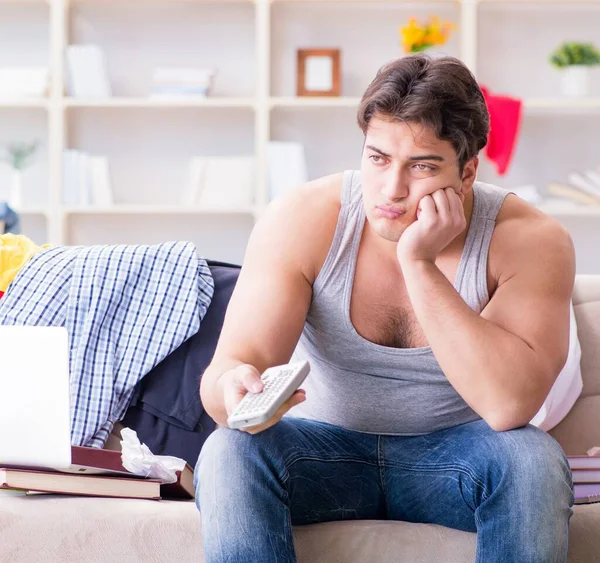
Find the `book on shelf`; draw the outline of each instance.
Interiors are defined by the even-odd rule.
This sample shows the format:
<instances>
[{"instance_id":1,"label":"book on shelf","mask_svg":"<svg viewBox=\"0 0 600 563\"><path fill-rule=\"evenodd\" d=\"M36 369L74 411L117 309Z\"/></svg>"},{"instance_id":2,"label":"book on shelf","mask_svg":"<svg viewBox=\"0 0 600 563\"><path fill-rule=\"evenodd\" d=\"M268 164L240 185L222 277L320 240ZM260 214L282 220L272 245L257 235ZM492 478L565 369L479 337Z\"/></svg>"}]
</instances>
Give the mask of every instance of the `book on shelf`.
<instances>
[{"instance_id":1,"label":"book on shelf","mask_svg":"<svg viewBox=\"0 0 600 563\"><path fill-rule=\"evenodd\" d=\"M302 185L308 181L308 175L304 147L301 143L292 142L270 141L267 146L268 174L269 196L271 200L276 198L293 188Z\"/></svg>"},{"instance_id":2,"label":"book on shelf","mask_svg":"<svg viewBox=\"0 0 600 563\"><path fill-rule=\"evenodd\" d=\"M108 159L104 156L93 156L81 151L66 149L63 154L63 204L70 206L88 206L92 204L102 206L112 206L114 202L112 190Z\"/></svg>"},{"instance_id":3,"label":"book on shelf","mask_svg":"<svg viewBox=\"0 0 600 563\"><path fill-rule=\"evenodd\" d=\"M190 161L187 184L182 199L183 205L211 209L230 209L251 206L254 201L255 171L255 157L193 157Z\"/></svg>"},{"instance_id":4,"label":"book on shelf","mask_svg":"<svg viewBox=\"0 0 600 563\"><path fill-rule=\"evenodd\" d=\"M106 156L90 156L88 163L89 168L91 195L92 202L96 205L111 207L114 203L112 192L108 160Z\"/></svg>"},{"instance_id":5,"label":"book on shelf","mask_svg":"<svg viewBox=\"0 0 600 563\"><path fill-rule=\"evenodd\" d=\"M18 468L0 468L0 489L15 489L60 494L128 498L150 499L159 500L161 496L160 482L156 480L98 475L80 475L50 470L45 470Z\"/></svg>"},{"instance_id":6,"label":"book on shelf","mask_svg":"<svg viewBox=\"0 0 600 563\"><path fill-rule=\"evenodd\" d=\"M92 44L85 45L71 45L67 47L66 53L68 76L68 91L70 96L78 98L104 99L112 96L106 57L103 51L98 45Z\"/></svg>"},{"instance_id":7,"label":"book on shelf","mask_svg":"<svg viewBox=\"0 0 600 563\"><path fill-rule=\"evenodd\" d=\"M91 203L91 193L89 188L88 161L88 156L80 151L72 150L65 150L63 153L63 204L75 206L88 205Z\"/></svg>"},{"instance_id":8,"label":"book on shelf","mask_svg":"<svg viewBox=\"0 0 600 563\"><path fill-rule=\"evenodd\" d=\"M193 157L190 161L186 186L182 200L182 204L187 207L197 206L200 199L201 191L204 185L204 181L206 168L207 159L200 157Z\"/></svg>"},{"instance_id":9,"label":"book on shelf","mask_svg":"<svg viewBox=\"0 0 600 563\"><path fill-rule=\"evenodd\" d=\"M50 79L50 69L46 67L0 67L0 98L4 99L19 98L41 98L47 95Z\"/></svg>"},{"instance_id":10,"label":"book on shelf","mask_svg":"<svg viewBox=\"0 0 600 563\"><path fill-rule=\"evenodd\" d=\"M255 157L212 157L207 162L204 177L204 181L199 200L199 206L206 208L230 208L250 206L254 202L255 168Z\"/></svg>"},{"instance_id":11,"label":"book on shelf","mask_svg":"<svg viewBox=\"0 0 600 563\"><path fill-rule=\"evenodd\" d=\"M576 172L572 172L568 174L568 180L570 184L584 193L592 197L600 202L600 184L598 184L592 179L596 176L595 172L590 170L582 173Z\"/></svg>"},{"instance_id":12,"label":"book on shelf","mask_svg":"<svg viewBox=\"0 0 600 563\"><path fill-rule=\"evenodd\" d=\"M152 80L152 89L151 98L188 97L206 97L210 94L214 81L217 72L216 68L184 67L159 67L154 70Z\"/></svg>"},{"instance_id":13,"label":"book on shelf","mask_svg":"<svg viewBox=\"0 0 600 563\"><path fill-rule=\"evenodd\" d=\"M552 195L570 200L581 205L600 205L600 197L596 197L585 192L571 185L560 183L552 183L547 186L548 192Z\"/></svg>"}]
</instances>

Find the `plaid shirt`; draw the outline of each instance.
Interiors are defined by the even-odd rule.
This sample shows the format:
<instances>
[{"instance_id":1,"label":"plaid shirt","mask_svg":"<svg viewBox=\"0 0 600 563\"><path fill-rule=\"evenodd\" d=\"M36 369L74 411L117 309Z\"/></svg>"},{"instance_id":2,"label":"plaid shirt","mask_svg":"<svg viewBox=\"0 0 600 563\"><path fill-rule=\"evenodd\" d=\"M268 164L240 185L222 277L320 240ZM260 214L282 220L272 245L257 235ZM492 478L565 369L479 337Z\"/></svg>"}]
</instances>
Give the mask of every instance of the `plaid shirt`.
<instances>
[{"instance_id":1,"label":"plaid shirt","mask_svg":"<svg viewBox=\"0 0 600 563\"><path fill-rule=\"evenodd\" d=\"M212 298L215 285L206 262L198 257L193 243L176 242L150 246L121 245L117 246L55 247L40 251L21 270L0 301L0 325L29 325L64 326L68 329L70 346L71 428L71 444L102 447L116 422L122 418L131 401L136 384L156 365L186 340L197 332Z\"/></svg>"}]
</instances>

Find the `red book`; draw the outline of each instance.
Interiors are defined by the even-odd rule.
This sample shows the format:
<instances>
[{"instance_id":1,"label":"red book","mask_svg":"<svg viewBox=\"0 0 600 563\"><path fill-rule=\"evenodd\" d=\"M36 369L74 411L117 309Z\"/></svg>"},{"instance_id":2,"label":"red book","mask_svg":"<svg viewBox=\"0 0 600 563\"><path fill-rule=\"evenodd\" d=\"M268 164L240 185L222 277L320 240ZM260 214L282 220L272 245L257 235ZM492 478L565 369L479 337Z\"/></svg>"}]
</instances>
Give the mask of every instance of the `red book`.
<instances>
[{"instance_id":1,"label":"red book","mask_svg":"<svg viewBox=\"0 0 600 563\"><path fill-rule=\"evenodd\" d=\"M89 475L112 475L143 479L136 476L122 466L121 451L77 446L71 446L71 467L60 471ZM193 475L193 469L187 463L181 472L177 472L177 482L169 484L161 484L161 496L168 498L183 498L187 499L194 498Z\"/></svg>"}]
</instances>

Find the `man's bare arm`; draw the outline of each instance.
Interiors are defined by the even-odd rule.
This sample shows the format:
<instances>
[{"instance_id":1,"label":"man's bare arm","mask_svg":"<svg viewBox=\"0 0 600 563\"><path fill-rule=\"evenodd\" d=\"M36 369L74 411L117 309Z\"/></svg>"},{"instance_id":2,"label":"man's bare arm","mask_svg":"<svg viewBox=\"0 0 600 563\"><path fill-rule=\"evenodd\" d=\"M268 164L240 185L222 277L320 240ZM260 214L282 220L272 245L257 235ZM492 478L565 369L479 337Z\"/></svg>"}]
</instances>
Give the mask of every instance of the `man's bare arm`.
<instances>
[{"instance_id":1,"label":"man's bare arm","mask_svg":"<svg viewBox=\"0 0 600 563\"><path fill-rule=\"evenodd\" d=\"M510 243L502 252L506 266L498 287L485 310L479 315L469 308L438 268L430 262L419 262L403 265L407 286L415 312L442 369L457 391L474 410L496 430L508 430L527 424L539 409L566 360L568 349L569 309L574 277L574 254L571 239L563 228L550 219L535 218L530 226L520 224L521 232L515 232Z\"/></svg>"},{"instance_id":2,"label":"man's bare arm","mask_svg":"<svg viewBox=\"0 0 600 563\"><path fill-rule=\"evenodd\" d=\"M269 367L288 362L301 335L312 295L312 284L317 273L317 264L323 260L332 237L339 208L330 196L341 181L336 175L305 186L283 199L272 204L253 230L240 275L227 310L221 334L212 362L203 375L200 389L203 406L212 418L224 426L227 418L221 376L229 370L245 364L252 366L260 373Z\"/></svg>"}]
</instances>

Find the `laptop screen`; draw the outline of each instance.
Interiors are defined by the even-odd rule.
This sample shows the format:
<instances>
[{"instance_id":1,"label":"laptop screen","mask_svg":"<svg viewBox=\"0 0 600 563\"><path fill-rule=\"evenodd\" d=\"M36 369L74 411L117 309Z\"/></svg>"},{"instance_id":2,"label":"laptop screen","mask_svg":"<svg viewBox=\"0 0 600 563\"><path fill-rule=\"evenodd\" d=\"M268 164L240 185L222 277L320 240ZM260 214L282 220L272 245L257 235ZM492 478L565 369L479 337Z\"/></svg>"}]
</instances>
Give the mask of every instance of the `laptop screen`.
<instances>
[{"instance_id":1,"label":"laptop screen","mask_svg":"<svg viewBox=\"0 0 600 563\"><path fill-rule=\"evenodd\" d=\"M69 379L69 359L68 336L66 329L57 327L0 326L0 465L61 468L70 466L71 459L70 436Z\"/></svg>"}]
</instances>

